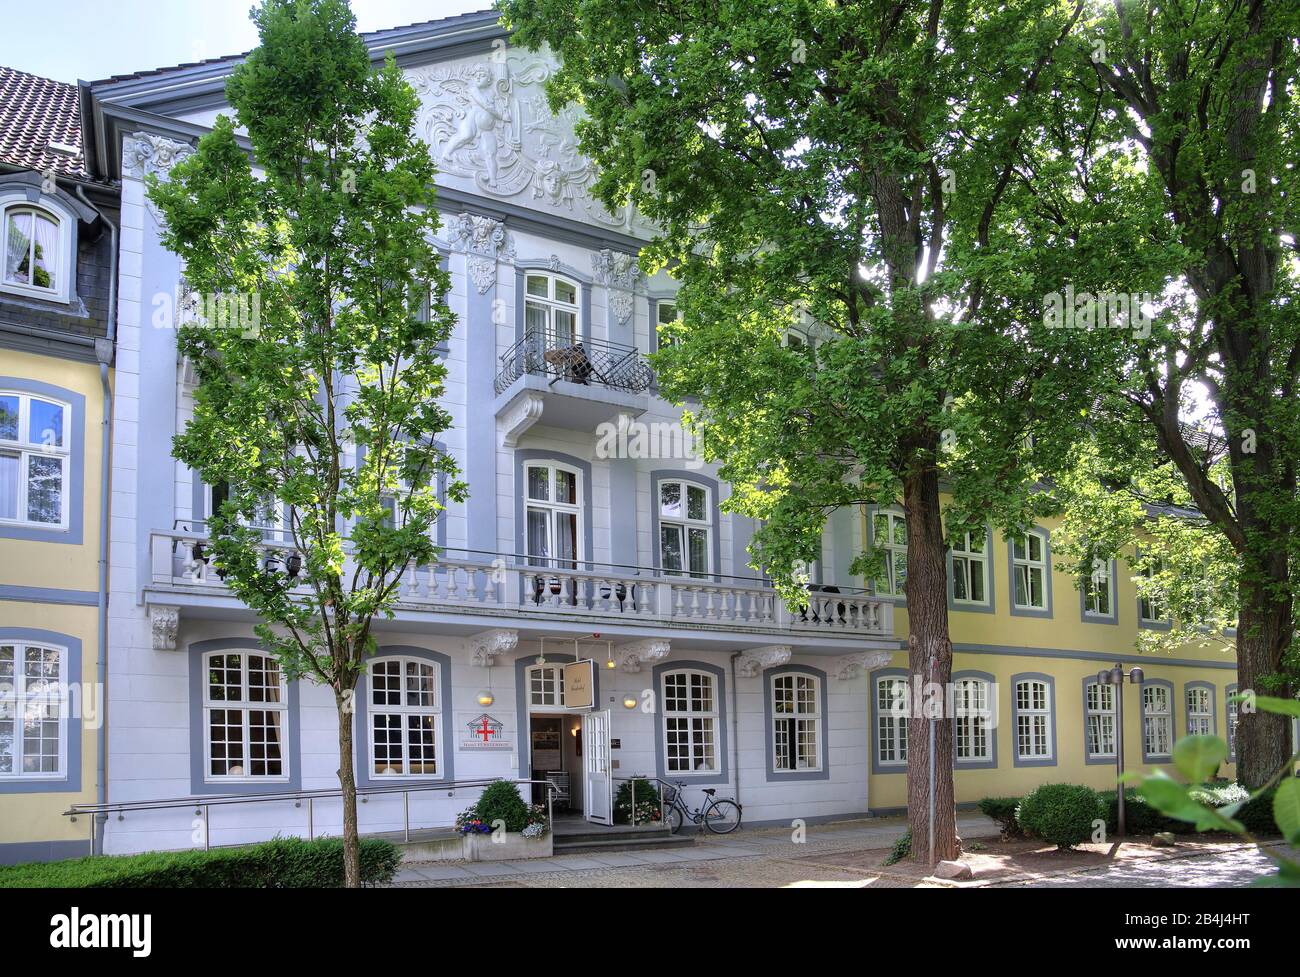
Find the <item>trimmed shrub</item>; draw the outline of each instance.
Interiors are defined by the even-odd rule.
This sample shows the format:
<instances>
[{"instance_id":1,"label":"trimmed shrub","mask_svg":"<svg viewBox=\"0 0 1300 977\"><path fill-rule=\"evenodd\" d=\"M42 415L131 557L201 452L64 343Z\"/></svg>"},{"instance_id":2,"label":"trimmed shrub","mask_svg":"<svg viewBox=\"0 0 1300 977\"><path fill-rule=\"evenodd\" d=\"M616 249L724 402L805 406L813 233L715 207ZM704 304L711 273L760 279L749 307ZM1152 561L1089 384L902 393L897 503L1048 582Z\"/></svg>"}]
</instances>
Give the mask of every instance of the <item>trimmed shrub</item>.
<instances>
[{"instance_id":1,"label":"trimmed shrub","mask_svg":"<svg viewBox=\"0 0 1300 977\"><path fill-rule=\"evenodd\" d=\"M206 851L158 852L128 856L94 856L64 861L0 867L0 888L315 888L342 887L344 880L342 839L328 838L311 841L295 838L279 838L263 844ZM361 877L364 884L390 882L398 867L402 853L394 843L380 839L361 839Z\"/></svg>"},{"instance_id":2,"label":"trimmed shrub","mask_svg":"<svg viewBox=\"0 0 1300 977\"><path fill-rule=\"evenodd\" d=\"M632 824L632 812L633 784L635 784L636 820L637 824L659 823L662 812L660 794L655 783L639 775L635 775L628 780L621 783L617 791L613 811L615 824Z\"/></svg>"},{"instance_id":3,"label":"trimmed shrub","mask_svg":"<svg viewBox=\"0 0 1300 977\"><path fill-rule=\"evenodd\" d=\"M1273 805L1276 788L1270 788L1255 799L1247 802L1239 809L1235 816L1252 835L1279 835L1283 834L1274 820Z\"/></svg>"},{"instance_id":4,"label":"trimmed shrub","mask_svg":"<svg viewBox=\"0 0 1300 977\"><path fill-rule=\"evenodd\" d=\"M998 823L1003 839L1023 837L1024 833L1016 818L1016 809L1022 799L1013 797L991 797L982 799L978 803L978 808L986 816Z\"/></svg>"},{"instance_id":5,"label":"trimmed shrub","mask_svg":"<svg viewBox=\"0 0 1300 977\"><path fill-rule=\"evenodd\" d=\"M490 827L499 819L503 821L507 832L522 832L529 822L529 807L521 797L515 784L505 780L496 780L487 786L475 805L473 809L477 816Z\"/></svg>"},{"instance_id":6,"label":"trimmed shrub","mask_svg":"<svg viewBox=\"0 0 1300 977\"><path fill-rule=\"evenodd\" d=\"M1152 835L1159 832L1170 832L1184 834L1193 832L1194 828L1192 824L1168 817L1149 805L1134 789L1125 789L1125 799L1126 831L1128 835ZM1100 797L1105 815L1108 835L1118 835L1118 796L1116 790L1101 792Z\"/></svg>"},{"instance_id":7,"label":"trimmed shrub","mask_svg":"<svg viewBox=\"0 0 1300 977\"><path fill-rule=\"evenodd\" d=\"M1087 786L1067 784L1046 784L1038 787L1023 798L1016 810L1016 820L1024 830L1032 835L1057 845L1058 849L1066 850L1091 838L1094 830L1094 821L1100 817L1102 808L1097 792Z\"/></svg>"}]
</instances>

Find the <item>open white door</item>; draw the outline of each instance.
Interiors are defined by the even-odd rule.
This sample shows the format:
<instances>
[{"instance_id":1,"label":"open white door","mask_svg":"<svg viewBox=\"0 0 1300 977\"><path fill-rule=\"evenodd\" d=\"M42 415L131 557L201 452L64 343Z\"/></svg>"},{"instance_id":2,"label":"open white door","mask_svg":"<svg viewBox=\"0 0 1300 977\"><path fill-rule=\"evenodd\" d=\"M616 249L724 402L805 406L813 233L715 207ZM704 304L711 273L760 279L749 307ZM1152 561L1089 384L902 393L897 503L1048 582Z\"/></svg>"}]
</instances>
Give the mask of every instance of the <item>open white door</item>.
<instances>
[{"instance_id":1,"label":"open white door","mask_svg":"<svg viewBox=\"0 0 1300 977\"><path fill-rule=\"evenodd\" d=\"M610 761L610 710L584 714L582 720L582 732L585 776L583 801L585 818L590 821L608 825L612 824L612 775Z\"/></svg>"}]
</instances>

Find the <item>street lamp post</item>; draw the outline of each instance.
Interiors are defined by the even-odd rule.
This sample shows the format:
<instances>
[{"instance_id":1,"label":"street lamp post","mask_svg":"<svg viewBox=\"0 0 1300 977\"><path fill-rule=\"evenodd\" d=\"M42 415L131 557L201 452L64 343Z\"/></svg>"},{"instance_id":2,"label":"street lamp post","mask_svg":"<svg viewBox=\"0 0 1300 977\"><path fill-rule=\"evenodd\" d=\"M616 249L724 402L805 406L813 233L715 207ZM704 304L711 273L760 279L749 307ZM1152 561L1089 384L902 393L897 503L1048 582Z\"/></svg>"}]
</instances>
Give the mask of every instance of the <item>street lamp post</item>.
<instances>
[{"instance_id":1,"label":"street lamp post","mask_svg":"<svg viewBox=\"0 0 1300 977\"><path fill-rule=\"evenodd\" d=\"M1116 689L1115 709L1116 713L1115 737L1117 780L1117 834L1122 837L1126 834L1126 819L1124 781L1124 722L1123 689L1126 676L1121 663L1117 663L1112 669L1098 672L1098 682L1102 685L1113 685ZM1127 674L1128 681L1140 686L1144 679L1144 671L1135 665Z\"/></svg>"}]
</instances>

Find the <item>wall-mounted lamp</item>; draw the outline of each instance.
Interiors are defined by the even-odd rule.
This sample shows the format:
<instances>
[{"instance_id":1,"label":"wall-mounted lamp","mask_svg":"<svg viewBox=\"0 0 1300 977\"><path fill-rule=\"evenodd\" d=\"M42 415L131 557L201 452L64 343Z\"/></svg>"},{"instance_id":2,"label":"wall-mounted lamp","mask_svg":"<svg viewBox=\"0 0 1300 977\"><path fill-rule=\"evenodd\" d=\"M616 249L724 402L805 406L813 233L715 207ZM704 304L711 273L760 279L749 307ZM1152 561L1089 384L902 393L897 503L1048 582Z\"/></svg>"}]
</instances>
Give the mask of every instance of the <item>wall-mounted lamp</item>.
<instances>
[{"instance_id":1,"label":"wall-mounted lamp","mask_svg":"<svg viewBox=\"0 0 1300 977\"><path fill-rule=\"evenodd\" d=\"M637 700L634 696L628 695L623 700L623 704L625 708L630 710L635 708L637 704Z\"/></svg>"},{"instance_id":2,"label":"wall-mounted lamp","mask_svg":"<svg viewBox=\"0 0 1300 977\"><path fill-rule=\"evenodd\" d=\"M485 689L478 692L476 697L479 705L485 707L490 706L495 702L493 692L489 689Z\"/></svg>"}]
</instances>

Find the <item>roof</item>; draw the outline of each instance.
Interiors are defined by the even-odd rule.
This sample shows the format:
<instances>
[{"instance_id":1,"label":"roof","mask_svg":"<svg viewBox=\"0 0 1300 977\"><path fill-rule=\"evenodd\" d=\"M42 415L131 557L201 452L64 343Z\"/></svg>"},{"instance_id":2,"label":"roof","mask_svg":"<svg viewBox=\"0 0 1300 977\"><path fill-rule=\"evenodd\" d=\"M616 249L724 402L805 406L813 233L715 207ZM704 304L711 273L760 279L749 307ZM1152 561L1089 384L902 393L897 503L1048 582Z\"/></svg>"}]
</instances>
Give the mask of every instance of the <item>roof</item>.
<instances>
[{"instance_id":1,"label":"roof","mask_svg":"<svg viewBox=\"0 0 1300 977\"><path fill-rule=\"evenodd\" d=\"M0 162L41 172L50 168L62 175L86 178L77 90L76 86L0 66ZM75 155L50 148L52 143L75 147Z\"/></svg>"}]
</instances>

